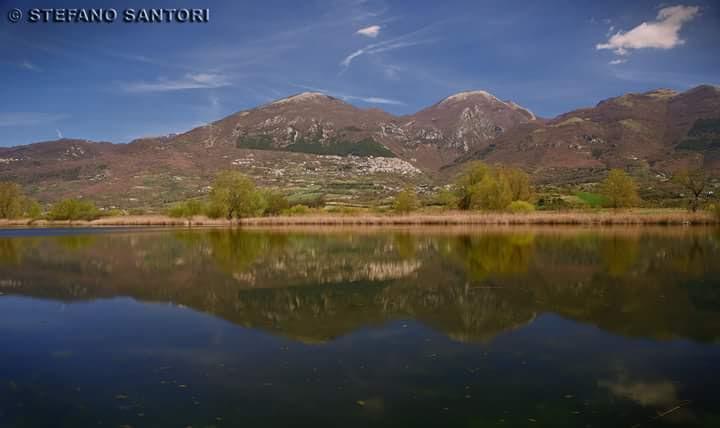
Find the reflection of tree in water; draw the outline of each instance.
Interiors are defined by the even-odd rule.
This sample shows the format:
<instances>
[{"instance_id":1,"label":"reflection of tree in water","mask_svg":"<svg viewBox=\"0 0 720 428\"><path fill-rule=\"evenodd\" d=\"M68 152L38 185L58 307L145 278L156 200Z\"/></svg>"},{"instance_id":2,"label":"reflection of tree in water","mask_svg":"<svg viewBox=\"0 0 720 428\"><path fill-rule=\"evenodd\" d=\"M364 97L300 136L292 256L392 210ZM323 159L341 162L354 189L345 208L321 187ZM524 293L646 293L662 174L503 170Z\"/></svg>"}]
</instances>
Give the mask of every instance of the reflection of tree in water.
<instances>
[{"instance_id":1,"label":"reflection of tree in water","mask_svg":"<svg viewBox=\"0 0 720 428\"><path fill-rule=\"evenodd\" d=\"M93 245L96 241L96 236L92 235L84 234L86 235L62 235L53 237L53 241L65 250L75 251L89 247Z\"/></svg>"},{"instance_id":2,"label":"reflection of tree in water","mask_svg":"<svg viewBox=\"0 0 720 428\"><path fill-rule=\"evenodd\" d=\"M12 238L0 238L0 265L20 265L22 258L22 249L21 240Z\"/></svg>"},{"instance_id":3,"label":"reflection of tree in water","mask_svg":"<svg viewBox=\"0 0 720 428\"><path fill-rule=\"evenodd\" d=\"M496 234L466 235L453 240L452 250L463 263L470 278L476 280L481 280L491 275L506 275L526 273L534 255L534 235L529 233L523 234Z\"/></svg>"},{"instance_id":4,"label":"reflection of tree in water","mask_svg":"<svg viewBox=\"0 0 720 428\"><path fill-rule=\"evenodd\" d=\"M186 243L191 250L198 251L212 258L219 267L226 272L233 274L245 272L251 268L255 262L274 248L280 248L286 245L288 240L287 236L283 234L271 234L238 230L231 230L191 231L175 233L175 237L182 242Z\"/></svg>"},{"instance_id":5,"label":"reflection of tree in water","mask_svg":"<svg viewBox=\"0 0 720 428\"><path fill-rule=\"evenodd\" d=\"M398 254L401 259L411 259L416 257L417 251L418 242L416 237L409 233L397 233L393 235L393 241L394 247Z\"/></svg>"},{"instance_id":6,"label":"reflection of tree in water","mask_svg":"<svg viewBox=\"0 0 720 428\"><path fill-rule=\"evenodd\" d=\"M326 340L365 326L400 318L414 318L461 340L487 340L500 332L527 324L536 313L552 312L620 334L653 338L676 337L713 341L720 326L717 292L719 241L704 236L631 238L593 234L575 235L493 234L458 236L275 233L235 230L195 230L164 234L122 234L95 235L95 241L69 241L73 251L60 251L56 237L26 239L0 239L0 279L23 284L11 292L60 299L83 299L121 295L149 301L173 302L214 314L238 324L265 329L305 340ZM690 264L671 262L682 254L689 254Z\"/></svg>"},{"instance_id":7,"label":"reflection of tree in water","mask_svg":"<svg viewBox=\"0 0 720 428\"><path fill-rule=\"evenodd\" d=\"M637 261L639 250L639 243L637 237L626 237L615 235L611 238L607 239L601 239L599 245L599 253L608 274L615 277L623 275L628 272Z\"/></svg>"},{"instance_id":8,"label":"reflection of tree in water","mask_svg":"<svg viewBox=\"0 0 720 428\"><path fill-rule=\"evenodd\" d=\"M699 275L712 269L714 266L707 265L709 259L706 254L709 249L707 240L697 236L694 236L689 239L684 241L679 245L671 247L671 251L668 260L676 271L690 274ZM711 243L717 246L717 242L714 237L710 236ZM710 261L710 263L718 263L715 261Z\"/></svg>"},{"instance_id":9,"label":"reflection of tree in water","mask_svg":"<svg viewBox=\"0 0 720 428\"><path fill-rule=\"evenodd\" d=\"M241 272L245 271L251 267L253 263L271 247L271 243L270 236L266 234L246 232L235 230L230 231L211 231L206 234L211 251L211 256L221 268L229 272Z\"/></svg>"}]
</instances>

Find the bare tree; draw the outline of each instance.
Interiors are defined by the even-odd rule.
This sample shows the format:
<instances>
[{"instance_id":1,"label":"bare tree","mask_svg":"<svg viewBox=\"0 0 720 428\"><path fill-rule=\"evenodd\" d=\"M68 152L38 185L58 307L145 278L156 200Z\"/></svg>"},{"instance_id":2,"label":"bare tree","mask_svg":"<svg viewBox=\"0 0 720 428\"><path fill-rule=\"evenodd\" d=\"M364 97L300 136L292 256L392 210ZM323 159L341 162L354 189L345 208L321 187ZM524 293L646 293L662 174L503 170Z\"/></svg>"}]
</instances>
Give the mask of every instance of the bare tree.
<instances>
[{"instance_id":1,"label":"bare tree","mask_svg":"<svg viewBox=\"0 0 720 428\"><path fill-rule=\"evenodd\" d=\"M692 212L696 212L703 197L703 194L708 184L708 175L701 168L691 170L683 169L674 174L673 181L688 190L691 194L691 199L689 205Z\"/></svg>"}]
</instances>

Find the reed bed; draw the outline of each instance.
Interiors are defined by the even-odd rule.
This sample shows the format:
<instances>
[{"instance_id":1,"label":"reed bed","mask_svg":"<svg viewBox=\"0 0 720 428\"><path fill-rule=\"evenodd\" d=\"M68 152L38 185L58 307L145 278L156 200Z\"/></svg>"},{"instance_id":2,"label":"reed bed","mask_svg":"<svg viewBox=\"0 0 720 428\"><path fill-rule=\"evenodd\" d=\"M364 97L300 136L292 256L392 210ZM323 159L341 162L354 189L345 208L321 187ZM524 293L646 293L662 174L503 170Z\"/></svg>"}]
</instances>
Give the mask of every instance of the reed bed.
<instances>
[{"instance_id":1,"label":"reed bed","mask_svg":"<svg viewBox=\"0 0 720 428\"><path fill-rule=\"evenodd\" d=\"M637 209L617 212L611 211L583 212L578 211L558 212L537 212L524 214L448 212L442 213L416 213L405 215L379 214L324 214L314 213L306 215L248 218L237 221L231 221L224 219L212 219L202 216L195 217L190 220L159 215L150 215L107 217L91 221L56 221L23 219L11 220L0 220L0 227L47 227L70 226L77 227L146 226L215 226L228 227L239 226L265 227L288 226L449 226L472 225L503 226L528 225L569 225L592 226L635 225L714 225L719 223L718 219L705 212L692 213L684 210L669 210Z\"/></svg>"},{"instance_id":2,"label":"reed bed","mask_svg":"<svg viewBox=\"0 0 720 428\"><path fill-rule=\"evenodd\" d=\"M285 217L267 217L242 219L241 224L250 226L321 225L378 225L401 226L417 226L488 225L510 226L515 225L706 225L718 224L717 219L706 213L691 213L683 211L656 212L627 211L629 212L599 212L595 213L579 212L540 212L524 214L498 213L479 213L475 214L461 213L394 215L348 215L344 216L332 215L317 215Z\"/></svg>"}]
</instances>

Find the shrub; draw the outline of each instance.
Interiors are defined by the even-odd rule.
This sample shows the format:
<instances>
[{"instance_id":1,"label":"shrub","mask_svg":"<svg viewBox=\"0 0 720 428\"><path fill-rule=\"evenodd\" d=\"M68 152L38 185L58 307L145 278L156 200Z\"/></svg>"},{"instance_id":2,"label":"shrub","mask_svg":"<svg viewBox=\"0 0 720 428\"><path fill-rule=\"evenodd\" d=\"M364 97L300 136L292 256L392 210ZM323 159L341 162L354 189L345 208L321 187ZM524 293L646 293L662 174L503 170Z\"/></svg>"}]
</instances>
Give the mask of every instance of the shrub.
<instances>
[{"instance_id":1,"label":"shrub","mask_svg":"<svg viewBox=\"0 0 720 428\"><path fill-rule=\"evenodd\" d=\"M572 204L567 201L562 197L558 195L545 195L537 199L537 207L539 210L552 211L560 211L567 210L575 208Z\"/></svg>"},{"instance_id":2,"label":"shrub","mask_svg":"<svg viewBox=\"0 0 720 428\"><path fill-rule=\"evenodd\" d=\"M714 204L710 204L708 207L708 210L714 217L719 223L720 221L720 202L718 202Z\"/></svg>"},{"instance_id":3,"label":"shrub","mask_svg":"<svg viewBox=\"0 0 720 428\"><path fill-rule=\"evenodd\" d=\"M286 215L292 216L299 215L303 215L307 214L311 212L310 208L304 205L295 205L283 211L283 214Z\"/></svg>"},{"instance_id":4,"label":"shrub","mask_svg":"<svg viewBox=\"0 0 720 428\"><path fill-rule=\"evenodd\" d=\"M179 218L185 218L189 219L195 216L202 214L205 210L205 206L201 201L195 200L188 200L175 205L169 209L168 214L170 217Z\"/></svg>"},{"instance_id":5,"label":"shrub","mask_svg":"<svg viewBox=\"0 0 720 428\"><path fill-rule=\"evenodd\" d=\"M288 199L281 193L277 191L271 190L267 190L263 192L263 196L265 200L266 206L265 213L266 215L275 216L280 214L284 210L288 209L290 206Z\"/></svg>"},{"instance_id":6,"label":"shrub","mask_svg":"<svg viewBox=\"0 0 720 428\"><path fill-rule=\"evenodd\" d=\"M350 215L356 215L361 213L363 211L359 208L350 206L330 206L325 209L326 212L335 214Z\"/></svg>"},{"instance_id":7,"label":"shrub","mask_svg":"<svg viewBox=\"0 0 720 428\"><path fill-rule=\"evenodd\" d=\"M115 209L110 209L102 211L99 212L98 216L101 217L116 217L125 215L124 211L120 209L114 208Z\"/></svg>"},{"instance_id":8,"label":"shrub","mask_svg":"<svg viewBox=\"0 0 720 428\"><path fill-rule=\"evenodd\" d=\"M205 215L210 218L213 219L226 218L227 214L225 209L220 205L216 203L210 202L205 209Z\"/></svg>"},{"instance_id":9,"label":"shrub","mask_svg":"<svg viewBox=\"0 0 720 428\"><path fill-rule=\"evenodd\" d=\"M452 192L446 189L443 189L436 193L432 200L432 205L441 206L448 209L453 209L458 207L458 199L456 195Z\"/></svg>"},{"instance_id":10,"label":"shrub","mask_svg":"<svg viewBox=\"0 0 720 428\"><path fill-rule=\"evenodd\" d=\"M93 220L98 218L100 214L93 202L74 199L65 199L52 206L47 216L49 220Z\"/></svg>"},{"instance_id":11,"label":"shrub","mask_svg":"<svg viewBox=\"0 0 720 428\"><path fill-rule=\"evenodd\" d=\"M315 208L322 208L325 204L325 195L322 193L299 193L288 196L288 202L291 206L294 205L304 205L308 207Z\"/></svg>"},{"instance_id":12,"label":"shrub","mask_svg":"<svg viewBox=\"0 0 720 428\"><path fill-rule=\"evenodd\" d=\"M508 210L513 213L529 213L535 211L535 206L529 202L523 201L517 200L519 201L514 201L509 204Z\"/></svg>"}]
</instances>

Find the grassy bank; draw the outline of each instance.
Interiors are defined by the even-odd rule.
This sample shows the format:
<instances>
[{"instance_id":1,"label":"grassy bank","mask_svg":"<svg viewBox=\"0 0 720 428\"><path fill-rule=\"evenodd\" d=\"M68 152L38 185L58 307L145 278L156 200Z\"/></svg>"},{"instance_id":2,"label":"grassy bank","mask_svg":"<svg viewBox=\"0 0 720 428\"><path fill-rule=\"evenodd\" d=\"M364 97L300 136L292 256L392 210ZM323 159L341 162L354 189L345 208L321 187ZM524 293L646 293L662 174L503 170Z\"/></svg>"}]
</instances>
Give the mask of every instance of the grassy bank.
<instances>
[{"instance_id":1,"label":"grassy bank","mask_svg":"<svg viewBox=\"0 0 720 428\"><path fill-rule=\"evenodd\" d=\"M506 213L458 212L426 213L420 212L404 215L362 213L358 214L329 214L315 213L304 215L248 218L240 220L239 225L270 227L277 226L317 226L321 225L334 226L352 225L405 226L458 225L656 225L708 225L719 224L718 219L705 212L692 213L685 210L673 209L635 209L620 211L607 210L599 211L546 211L518 214ZM188 220L159 215L106 217L90 221L58 221L21 219L13 220L0 220L0 227L15 227L30 226L34 227L61 226L188 226ZM236 226L239 222L220 219L212 219L202 216L196 216L191 219L192 226Z\"/></svg>"}]
</instances>

